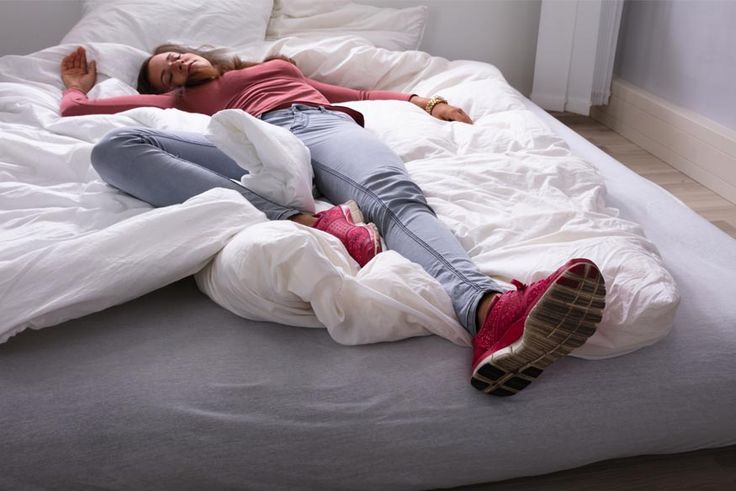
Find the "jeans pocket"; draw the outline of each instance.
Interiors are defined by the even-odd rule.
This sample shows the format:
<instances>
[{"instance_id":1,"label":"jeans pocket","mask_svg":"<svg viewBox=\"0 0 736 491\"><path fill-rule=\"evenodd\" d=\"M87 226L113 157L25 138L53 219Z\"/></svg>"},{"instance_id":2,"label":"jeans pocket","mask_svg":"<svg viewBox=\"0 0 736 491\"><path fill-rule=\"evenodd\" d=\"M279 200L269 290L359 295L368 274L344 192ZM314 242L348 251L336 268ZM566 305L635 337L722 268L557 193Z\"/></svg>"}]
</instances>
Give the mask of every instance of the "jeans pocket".
<instances>
[{"instance_id":1,"label":"jeans pocket","mask_svg":"<svg viewBox=\"0 0 736 491\"><path fill-rule=\"evenodd\" d=\"M309 121L309 116L306 112L295 110L294 113L294 118L289 128L290 132L291 131L299 130L304 128L308 125Z\"/></svg>"}]
</instances>

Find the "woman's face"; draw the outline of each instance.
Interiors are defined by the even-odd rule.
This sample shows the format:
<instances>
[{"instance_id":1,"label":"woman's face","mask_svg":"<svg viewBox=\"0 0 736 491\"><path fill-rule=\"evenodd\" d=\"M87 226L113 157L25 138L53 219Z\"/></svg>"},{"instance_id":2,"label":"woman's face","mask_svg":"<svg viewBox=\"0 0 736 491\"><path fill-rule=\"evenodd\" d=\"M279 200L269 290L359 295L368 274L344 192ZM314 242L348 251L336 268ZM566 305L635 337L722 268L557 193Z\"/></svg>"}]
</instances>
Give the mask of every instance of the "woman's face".
<instances>
[{"instance_id":1,"label":"woman's face","mask_svg":"<svg viewBox=\"0 0 736 491\"><path fill-rule=\"evenodd\" d=\"M182 86L214 78L215 69L207 59L192 53L165 52L153 56L150 60L148 67L148 78L151 86L160 92L166 92Z\"/></svg>"}]
</instances>

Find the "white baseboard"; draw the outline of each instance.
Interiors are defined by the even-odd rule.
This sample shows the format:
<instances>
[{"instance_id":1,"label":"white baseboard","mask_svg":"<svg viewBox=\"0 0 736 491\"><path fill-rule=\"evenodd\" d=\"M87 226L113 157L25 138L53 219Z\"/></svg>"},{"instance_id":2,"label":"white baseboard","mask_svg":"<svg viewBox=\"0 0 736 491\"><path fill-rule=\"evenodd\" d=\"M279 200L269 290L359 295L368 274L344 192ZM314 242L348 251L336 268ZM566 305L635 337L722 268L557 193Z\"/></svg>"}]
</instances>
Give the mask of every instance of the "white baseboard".
<instances>
[{"instance_id":1,"label":"white baseboard","mask_svg":"<svg viewBox=\"0 0 736 491\"><path fill-rule=\"evenodd\" d=\"M612 93L607 106L595 106L591 108L591 117L597 120L733 203L736 203L736 132L702 116L677 106L620 79L613 81Z\"/></svg>"}]
</instances>

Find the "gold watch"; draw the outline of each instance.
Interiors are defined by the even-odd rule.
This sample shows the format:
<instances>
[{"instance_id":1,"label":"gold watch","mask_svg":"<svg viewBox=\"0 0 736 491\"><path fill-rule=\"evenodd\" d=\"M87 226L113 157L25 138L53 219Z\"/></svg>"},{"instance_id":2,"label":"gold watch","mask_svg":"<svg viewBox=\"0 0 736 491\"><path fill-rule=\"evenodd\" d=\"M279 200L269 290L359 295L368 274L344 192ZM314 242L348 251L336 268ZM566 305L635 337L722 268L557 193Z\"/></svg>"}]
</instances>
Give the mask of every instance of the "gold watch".
<instances>
[{"instance_id":1,"label":"gold watch","mask_svg":"<svg viewBox=\"0 0 736 491\"><path fill-rule=\"evenodd\" d=\"M437 104L445 103L447 105L448 101L442 97L438 95L434 95L436 96L431 97L428 102L425 108L426 111L431 115L432 111Z\"/></svg>"}]
</instances>

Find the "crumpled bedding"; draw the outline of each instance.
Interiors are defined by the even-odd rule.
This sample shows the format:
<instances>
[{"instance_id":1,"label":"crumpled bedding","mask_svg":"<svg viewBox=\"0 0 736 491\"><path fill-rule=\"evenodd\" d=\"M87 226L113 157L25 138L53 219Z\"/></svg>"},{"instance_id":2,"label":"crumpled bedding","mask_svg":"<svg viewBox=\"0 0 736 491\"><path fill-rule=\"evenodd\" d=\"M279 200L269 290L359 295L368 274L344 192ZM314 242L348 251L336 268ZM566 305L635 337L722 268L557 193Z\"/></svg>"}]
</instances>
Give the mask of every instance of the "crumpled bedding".
<instances>
[{"instance_id":1,"label":"crumpled bedding","mask_svg":"<svg viewBox=\"0 0 736 491\"><path fill-rule=\"evenodd\" d=\"M316 212L313 191L313 173L309 149L287 129L270 124L239 109L222 110L214 115L208 125L205 134L208 139L246 171L238 182L252 191L277 203L296 209L312 213Z\"/></svg>"},{"instance_id":2,"label":"crumpled bedding","mask_svg":"<svg viewBox=\"0 0 736 491\"><path fill-rule=\"evenodd\" d=\"M0 223L3 246L0 256L0 343L26 328L41 328L119 304L194 273L199 288L219 304L244 317L310 327L326 327L337 343L356 344L395 340L434 333L460 345L469 345L470 337L456 321L448 296L419 266L388 250L360 271L335 237L287 221L269 222L236 191L215 188L179 205L157 209L104 184L89 165L91 146L110 129L129 125L206 132L211 118L170 109L139 108L119 114L58 118L61 90L57 63L73 46L57 46L25 57L7 56L0 59ZM572 355L584 358L603 358L624 354L656 342L668 333L679 299L678 290L654 246L635 223L618 218L618 211L605 205L605 185L593 166L572 154L566 144L524 106L522 98L492 65L469 61L449 61L420 52L395 52L376 48L352 37L325 40L286 39L238 48L238 53L253 60L278 52L294 58L307 76L346 86L443 95L470 115L475 125L438 121L413 105L396 101L358 101L344 104L364 113L367 127L400 154L415 181L420 185L441 220L451 228L483 272L507 282L514 278L527 282L543 278L570 257L587 256L599 264L608 285L607 309L597 333ZM90 98L132 93L137 64L147 55L131 47L103 43L88 45L89 58L98 59L99 81Z\"/></svg>"}]
</instances>

